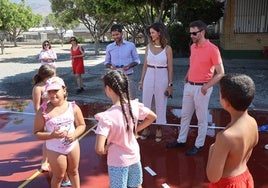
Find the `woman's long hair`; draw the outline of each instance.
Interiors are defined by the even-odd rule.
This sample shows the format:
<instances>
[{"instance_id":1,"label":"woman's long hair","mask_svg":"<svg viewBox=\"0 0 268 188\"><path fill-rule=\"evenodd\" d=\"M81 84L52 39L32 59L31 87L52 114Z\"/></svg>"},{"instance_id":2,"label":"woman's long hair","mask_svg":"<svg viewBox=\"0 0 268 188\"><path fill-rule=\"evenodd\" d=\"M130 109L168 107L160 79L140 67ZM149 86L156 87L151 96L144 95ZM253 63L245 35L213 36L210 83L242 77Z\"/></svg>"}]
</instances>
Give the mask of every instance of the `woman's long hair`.
<instances>
[{"instance_id":1,"label":"woman's long hair","mask_svg":"<svg viewBox=\"0 0 268 188\"><path fill-rule=\"evenodd\" d=\"M160 33L160 40L161 48L165 49L163 48L167 47L165 46L168 45L168 38L165 27L162 23L158 22L156 22L149 26L148 31L149 41L152 43L153 42L151 37L150 34L150 30L151 28Z\"/></svg>"}]
</instances>

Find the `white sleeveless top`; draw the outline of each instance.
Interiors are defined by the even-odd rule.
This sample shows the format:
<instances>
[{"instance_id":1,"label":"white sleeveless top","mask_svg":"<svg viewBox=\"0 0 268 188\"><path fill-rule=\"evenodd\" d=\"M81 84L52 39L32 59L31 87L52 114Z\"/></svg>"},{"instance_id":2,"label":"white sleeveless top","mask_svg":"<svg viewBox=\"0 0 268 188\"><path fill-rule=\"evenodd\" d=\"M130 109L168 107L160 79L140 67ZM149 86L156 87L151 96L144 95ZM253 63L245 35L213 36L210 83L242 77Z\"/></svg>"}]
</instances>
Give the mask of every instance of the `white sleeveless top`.
<instances>
[{"instance_id":1,"label":"white sleeveless top","mask_svg":"<svg viewBox=\"0 0 268 188\"><path fill-rule=\"evenodd\" d=\"M152 53L149 46L148 47L147 63L148 65L157 66L166 67L167 65L167 61L166 48L164 48L161 52L156 55Z\"/></svg>"}]
</instances>

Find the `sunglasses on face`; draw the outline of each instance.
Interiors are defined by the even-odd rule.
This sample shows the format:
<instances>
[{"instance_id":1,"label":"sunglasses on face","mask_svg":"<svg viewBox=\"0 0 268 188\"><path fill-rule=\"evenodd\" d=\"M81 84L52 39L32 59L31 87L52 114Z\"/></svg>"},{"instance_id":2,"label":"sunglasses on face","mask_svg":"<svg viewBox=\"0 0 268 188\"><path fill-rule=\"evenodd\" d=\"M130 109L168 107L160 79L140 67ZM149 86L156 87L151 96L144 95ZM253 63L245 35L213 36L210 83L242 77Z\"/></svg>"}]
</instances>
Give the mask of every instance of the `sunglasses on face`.
<instances>
[{"instance_id":1,"label":"sunglasses on face","mask_svg":"<svg viewBox=\"0 0 268 188\"><path fill-rule=\"evenodd\" d=\"M45 43L44 46L49 46L49 43Z\"/></svg>"},{"instance_id":2,"label":"sunglasses on face","mask_svg":"<svg viewBox=\"0 0 268 188\"><path fill-rule=\"evenodd\" d=\"M196 36L199 32L203 31L202 28L201 30L194 32L189 32L189 35L193 35Z\"/></svg>"}]
</instances>

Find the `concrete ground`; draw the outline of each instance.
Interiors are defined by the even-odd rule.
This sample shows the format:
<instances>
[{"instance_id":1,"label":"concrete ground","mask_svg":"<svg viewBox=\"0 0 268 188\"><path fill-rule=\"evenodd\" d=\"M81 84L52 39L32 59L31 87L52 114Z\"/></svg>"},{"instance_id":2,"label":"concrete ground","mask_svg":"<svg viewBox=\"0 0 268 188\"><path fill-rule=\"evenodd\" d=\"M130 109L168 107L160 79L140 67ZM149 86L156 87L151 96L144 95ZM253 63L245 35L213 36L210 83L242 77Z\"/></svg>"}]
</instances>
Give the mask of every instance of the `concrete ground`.
<instances>
[{"instance_id":1,"label":"concrete ground","mask_svg":"<svg viewBox=\"0 0 268 188\"><path fill-rule=\"evenodd\" d=\"M18 47L7 46L4 55L0 55L0 99L4 97L10 97L31 99L32 83L32 78L37 72L40 65L38 58L39 53L41 49L41 45L21 45ZM86 73L83 75L85 91L80 94L76 94L76 84L74 75L72 74L71 63L69 56L69 51L70 45L52 45L58 55L57 66L57 74L65 80L68 90L68 99L71 100L82 101L86 103L110 103L110 101L105 95L102 82L101 77L107 70L102 63L103 63L105 55L105 46L101 46L100 55L94 55L94 49L93 45L82 45L86 51L85 63ZM248 74L255 82L256 86L256 95L251 107L253 109L268 109L268 59L259 60L237 59L223 59L226 74L227 73L235 72ZM173 98L168 100L168 105L170 106L181 107L181 103L183 90L183 79L188 68L188 58L174 58L174 89ZM219 96L218 85L216 85L210 100L209 108L221 108L219 101ZM136 67L135 66L134 80L138 83L141 74L142 64ZM142 62L143 62L145 48L137 48ZM137 97L141 100L142 92L137 90Z\"/></svg>"}]
</instances>

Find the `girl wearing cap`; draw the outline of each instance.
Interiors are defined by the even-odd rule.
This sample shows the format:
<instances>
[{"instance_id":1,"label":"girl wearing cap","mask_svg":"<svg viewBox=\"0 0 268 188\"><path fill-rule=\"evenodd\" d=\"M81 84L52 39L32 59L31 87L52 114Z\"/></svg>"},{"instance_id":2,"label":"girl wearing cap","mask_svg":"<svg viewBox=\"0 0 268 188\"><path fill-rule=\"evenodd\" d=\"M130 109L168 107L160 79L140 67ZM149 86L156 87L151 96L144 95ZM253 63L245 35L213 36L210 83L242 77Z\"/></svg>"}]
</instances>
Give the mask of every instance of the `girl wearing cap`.
<instances>
[{"instance_id":1,"label":"girl wearing cap","mask_svg":"<svg viewBox=\"0 0 268 188\"><path fill-rule=\"evenodd\" d=\"M45 40L42 45L43 49L41 51L39 55L39 60L41 61L41 65L48 64L56 68L56 64L55 62L57 58L56 52L52 49L50 42L47 40Z\"/></svg>"},{"instance_id":2,"label":"girl wearing cap","mask_svg":"<svg viewBox=\"0 0 268 188\"><path fill-rule=\"evenodd\" d=\"M85 124L83 116L80 108L73 102L67 102L67 91L64 82L61 78L57 77L53 77L46 81L46 91L48 94L49 103L43 103L37 113L34 120L34 134L38 139L46 141L47 154L51 169L53 173L51 181L51 188L61 188L61 183L65 174L66 170L68 174L71 181L73 187L80 188L80 180L78 168L80 157L80 147L77 138L84 132L85 128Z\"/></svg>"},{"instance_id":3,"label":"girl wearing cap","mask_svg":"<svg viewBox=\"0 0 268 188\"><path fill-rule=\"evenodd\" d=\"M72 63L73 74L75 74L78 88L76 92L78 94L84 91L83 84L82 76L81 75L85 73L84 65L84 61L83 58L85 54L84 50L79 44L78 46L78 42L76 38L77 37L71 37L70 41L72 46L71 47L70 52Z\"/></svg>"}]
</instances>

